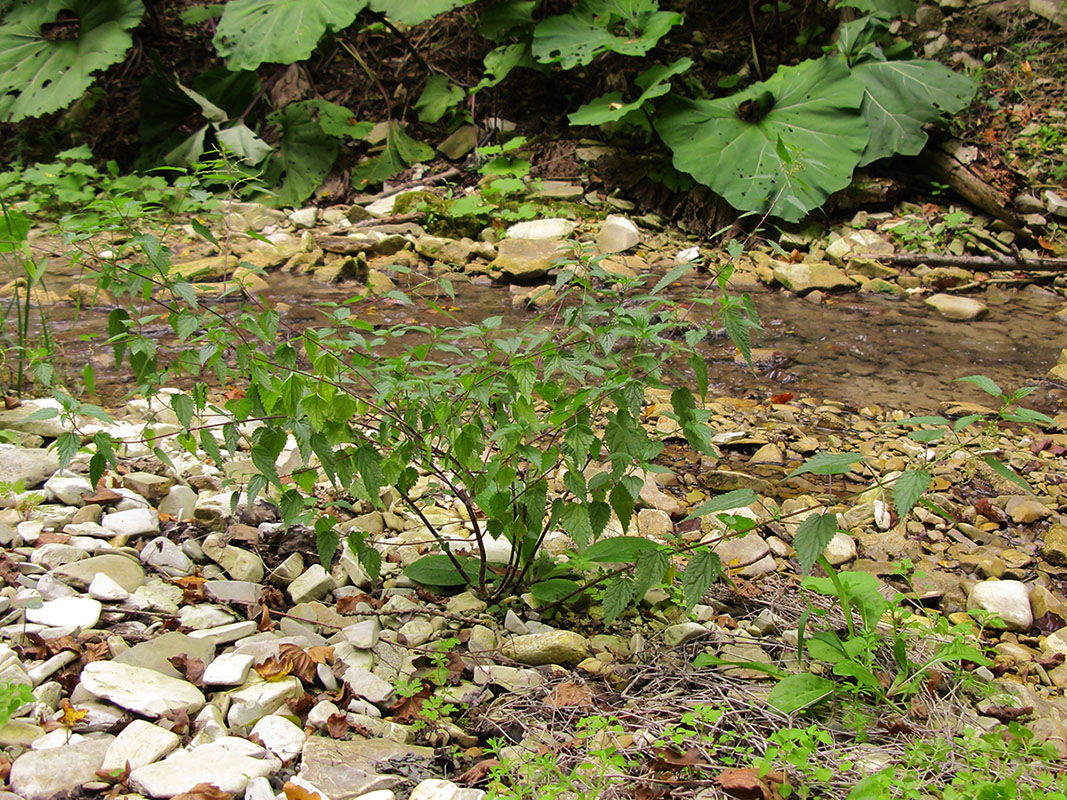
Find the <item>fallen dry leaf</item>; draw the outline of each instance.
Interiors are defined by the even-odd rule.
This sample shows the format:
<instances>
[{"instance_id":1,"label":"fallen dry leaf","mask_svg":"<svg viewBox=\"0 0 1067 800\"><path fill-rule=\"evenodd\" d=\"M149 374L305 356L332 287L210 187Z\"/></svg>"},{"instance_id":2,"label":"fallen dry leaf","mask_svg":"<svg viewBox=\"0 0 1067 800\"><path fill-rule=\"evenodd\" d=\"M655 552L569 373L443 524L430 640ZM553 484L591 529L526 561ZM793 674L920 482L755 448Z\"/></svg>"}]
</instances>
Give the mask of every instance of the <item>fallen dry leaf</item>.
<instances>
[{"instance_id":1,"label":"fallen dry leaf","mask_svg":"<svg viewBox=\"0 0 1067 800\"><path fill-rule=\"evenodd\" d=\"M593 708L592 693L588 687L568 681L560 684L555 687L544 697L542 702L546 707L554 709L567 708L582 708L589 709Z\"/></svg>"},{"instance_id":2,"label":"fallen dry leaf","mask_svg":"<svg viewBox=\"0 0 1067 800\"><path fill-rule=\"evenodd\" d=\"M402 697L388 709L395 721L402 723L408 723L421 718L421 709L425 700L433 694L433 686L425 683L418 692L408 697Z\"/></svg>"},{"instance_id":3,"label":"fallen dry leaf","mask_svg":"<svg viewBox=\"0 0 1067 800\"><path fill-rule=\"evenodd\" d=\"M175 796L172 800L231 800L232 795L223 791L218 787L210 783L203 782L195 785L188 791Z\"/></svg>"},{"instance_id":4,"label":"fallen dry leaf","mask_svg":"<svg viewBox=\"0 0 1067 800\"><path fill-rule=\"evenodd\" d=\"M186 710L182 710L165 712L160 718L156 724L160 727L169 730L174 733L180 735L184 734L191 724Z\"/></svg>"},{"instance_id":5,"label":"fallen dry leaf","mask_svg":"<svg viewBox=\"0 0 1067 800\"><path fill-rule=\"evenodd\" d=\"M785 782L785 775L781 772L770 772L761 777L758 770L754 768L733 768L725 770L714 778L714 782L727 794L740 800L781 800L781 795L777 789Z\"/></svg>"},{"instance_id":6,"label":"fallen dry leaf","mask_svg":"<svg viewBox=\"0 0 1067 800\"><path fill-rule=\"evenodd\" d=\"M202 678L206 665L202 659L190 657L186 654L178 654L168 659L172 666L184 675L187 680L197 686L202 686Z\"/></svg>"},{"instance_id":7,"label":"fallen dry leaf","mask_svg":"<svg viewBox=\"0 0 1067 800\"><path fill-rule=\"evenodd\" d=\"M71 705L67 699L63 698L60 703L60 708L62 712L59 721L62 726L67 728L71 728L88 714L88 709L81 708L77 708Z\"/></svg>"},{"instance_id":8,"label":"fallen dry leaf","mask_svg":"<svg viewBox=\"0 0 1067 800\"><path fill-rule=\"evenodd\" d=\"M984 709L983 714L997 719L1003 722L1011 722L1033 714L1033 706L1018 707L1008 706L992 706Z\"/></svg>"},{"instance_id":9,"label":"fallen dry leaf","mask_svg":"<svg viewBox=\"0 0 1067 800\"><path fill-rule=\"evenodd\" d=\"M317 792L310 791L306 788L288 780L283 786L283 792L288 800L325 800L322 795Z\"/></svg>"},{"instance_id":10,"label":"fallen dry leaf","mask_svg":"<svg viewBox=\"0 0 1067 800\"><path fill-rule=\"evenodd\" d=\"M118 768L110 770L97 770L96 775L107 782L123 785L127 783L131 770L130 762L126 760L124 768Z\"/></svg>"},{"instance_id":11,"label":"fallen dry leaf","mask_svg":"<svg viewBox=\"0 0 1067 800\"><path fill-rule=\"evenodd\" d=\"M493 758L489 758L475 764L469 769L459 775L454 777L453 781L458 784L468 786L473 786L485 780L494 768L501 766L501 762L497 759Z\"/></svg>"},{"instance_id":12,"label":"fallen dry leaf","mask_svg":"<svg viewBox=\"0 0 1067 800\"><path fill-rule=\"evenodd\" d=\"M253 669L266 681L276 681L286 677L292 673L294 665L291 658L285 658L272 656L254 665Z\"/></svg>"},{"instance_id":13,"label":"fallen dry leaf","mask_svg":"<svg viewBox=\"0 0 1067 800\"><path fill-rule=\"evenodd\" d=\"M301 646L291 643L285 643L279 647L279 661L291 661L290 673L298 677L305 683L310 684L314 682L317 676L315 660Z\"/></svg>"},{"instance_id":14,"label":"fallen dry leaf","mask_svg":"<svg viewBox=\"0 0 1067 800\"><path fill-rule=\"evenodd\" d=\"M119 502L124 496L102 485L98 485L95 493L91 495L83 496L83 504L108 505Z\"/></svg>"},{"instance_id":15,"label":"fallen dry leaf","mask_svg":"<svg viewBox=\"0 0 1067 800\"><path fill-rule=\"evenodd\" d=\"M329 664L333 659L334 648L331 646L312 646L307 649L307 654L315 664Z\"/></svg>"},{"instance_id":16,"label":"fallen dry leaf","mask_svg":"<svg viewBox=\"0 0 1067 800\"><path fill-rule=\"evenodd\" d=\"M71 537L67 534L57 533L53 531L44 531L39 534L35 544L38 547L48 544L65 544L69 543Z\"/></svg>"},{"instance_id":17,"label":"fallen dry leaf","mask_svg":"<svg viewBox=\"0 0 1067 800\"><path fill-rule=\"evenodd\" d=\"M918 720L925 720L929 718L929 710L925 703L917 695L912 697L909 708L909 716Z\"/></svg>"},{"instance_id":18,"label":"fallen dry leaf","mask_svg":"<svg viewBox=\"0 0 1067 800\"><path fill-rule=\"evenodd\" d=\"M701 761L700 751L695 748L690 748L684 753L669 747L664 747L655 751L655 755L649 759L649 767L656 772L672 772L700 765Z\"/></svg>"},{"instance_id":19,"label":"fallen dry leaf","mask_svg":"<svg viewBox=\"0 0 1067 800\"><path fill-rule=\"evenodd\" d=\"M183 598L185 603L194 605L205 601L207 598L203 588L206 579L198 575L173 579L173 583L183 590Z\"/></svg>"},{"instance_id":20,"label":"fallen dry leaf","mask_svg":"<svg viewBox=\"0 0 1067 800\"><path fill-rule=\"evenodd\" d=\"M332 738L337 739L343 738L347 733L350 727L346 715L342 713L332 714L327 720L325 727L327 732Z\"/></svg>"},{"instance_id":21,"label":"fallen dry leaf","mask_svg":"<svg viewBox=\"0 0 1067 800\"><path fill-rule=\"evenodd\" d=\"M299 697L286 699L286 704L296 716L304 718L315 704L316 698L312 695L306 692Z\"/></svg>"},{"instance_id":22,"label":"fallen dry leaf","mask_svg":"<svg viewBox=\"0 0 1067 800\"><path fill-rule=\"evenodd\" d=\"M7 782L10 773L12 762L5 757L0 756L0 782Z\"/></svg>"}]
</instances>

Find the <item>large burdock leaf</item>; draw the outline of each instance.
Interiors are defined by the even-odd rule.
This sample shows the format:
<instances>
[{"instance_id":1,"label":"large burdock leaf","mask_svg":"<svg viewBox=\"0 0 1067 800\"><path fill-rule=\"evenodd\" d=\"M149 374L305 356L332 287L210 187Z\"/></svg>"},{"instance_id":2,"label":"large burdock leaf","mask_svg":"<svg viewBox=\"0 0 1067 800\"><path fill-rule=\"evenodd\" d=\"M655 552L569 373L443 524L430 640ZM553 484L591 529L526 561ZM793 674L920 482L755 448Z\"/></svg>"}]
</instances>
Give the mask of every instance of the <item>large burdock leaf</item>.
<instances>
[{"instance_id":1,"label":"large burdock leaf","mask_svg":"<svg viewBox=\"0 0 1067 800\"><path fill-rule=\"evenodd\" d=\"M959 112L969 104L977 88L970 78L935 61L918 59L892 61L867 60L853 66L852 74L866 89L861 108L870 132L870 138L859 163L862 166L892 154L916 155L922 150L928 138L921 126L939 118L942 114Z\"/></svg>"},{"instance_id":2,"label":"large burdock leaf","mask_svg":"<svg viewBox=\"0 0 1067 800\"><path fill-rule=\"evenodd\" d=\"M40 0L31 3L24 1L11 7L0 27L0 120L13 123L29 117L37 117L64 108L80 97L92 82L94 73L122 60L132 44L130 32L141 20L144 10L141 0Z\"/></svg>"},{"instance_id":3,"label":"large burdock leaf","mask_svg":"<svg viewBox=\"0 0 1067 800\"><path fill-rule=\"evenodd\" d=\"M385 14L391 21L408 25L416 25L460 6L469 4L473 0L370 0L370 8Z\"/></svg>"},{"instance_id":4,"label":"large burdock leaf","mask_svg":"<svg viewBox=\"0 0 1067 800\"><path fill-rule=\"evenodd\" d=\"M859 111L864 92L863 85L852 78L846 65L837 58L826 57L779 69L770 79L727 98L712 100L676 100L667 104L654 127L673 152L674 166L707 185L737 209L771 214L789 221L797 221L824 202L830 194L847 186L865 148L869 135L866 122Z\"/></svg>"},{"instance_id":5,"label":"large burdock leaf","mask_svg":"<svg viewBox=\"0 0 1067 800\"><path fill-rule=\"evenodd\" d=\"M276 186L278 205L297 206L310 196L328 174L338 152L337 139L325 133L314 115L314 101L304 101L291 104L267 117L267 123L278 127L279 133L275 151L267 165L263 176L266 184Z\"/></svg>"},{"instance_id":6,"label":"large burdock leaf","mask_svg":"<svg viewBox=\"0 0 1067 800\"><path fill-rule=\"evenodd\" d=\"M643 90L642 94L631 103L622 103L622 93L616 92L610 93L587 103L567 117L572 125L599 125L620 120L627 114L640 108L649 100L665 95L670 91L670 79L674 76L690 69L694 63L688 58L681 58L666 66L658 64L645 71L635 79L635 83Z\"/></svg>"},{"instance_id":7,"label":"large burdock leaf","mask_svg":"<svg viewBox=\"0 0 1067 800\"><path fill-rule=\"evenodd\" d=\"M534 31L532 49L535 59L542 63L558 62L565 70L580 65L587 65L600 54L610 51L630 56L644 56L673 27L682 22L681 14L659 10L657 0L580 0L572 13L549 17L539 23Z\"/></svg>"},{"instance_id":8,"label":"large burdock leaf","mask_svg":"<svg viewBox=\"0 0 1067 800\"><path fill-rule=\"evenodd\" d=\"M327 31L335 32L347 28L367 4L367 0L231 0L226 4L213 41L218 54L227 59L227 67L232 70L254 70L264 63L290 64L308 58Z\"/></svg>"}]
</instances>

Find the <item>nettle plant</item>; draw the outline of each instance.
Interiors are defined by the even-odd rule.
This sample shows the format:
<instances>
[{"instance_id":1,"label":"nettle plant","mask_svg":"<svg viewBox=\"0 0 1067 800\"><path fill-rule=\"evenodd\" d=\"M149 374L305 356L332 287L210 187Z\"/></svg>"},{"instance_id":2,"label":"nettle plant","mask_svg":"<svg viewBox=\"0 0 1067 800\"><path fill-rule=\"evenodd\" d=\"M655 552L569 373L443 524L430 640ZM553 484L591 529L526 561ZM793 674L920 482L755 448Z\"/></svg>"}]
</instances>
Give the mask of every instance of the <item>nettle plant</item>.
<instances>
[{"instance_id":1,"label":"nettle plant","mask_svg":"<svg viewBox=\"0 0 1067 800\"><path fill-rule=\"evenodd\" d=\"M360 299L322 306L323 324L303 330L287 329L276 311L249 301L234 312L199 299L192 285L169 275L169 250L154 233L139 232L116 243L104 260L86 259L110 293L130 298L110 313L107 344L140 393L148 398L167 385L190 385L187 391L163 395L181 424L177 446L222 465L244 448L256 471L243 487L245 503L265 494L278 503L285 524L313 526L322 563L329 566L342 542L337 521L317 499L325 491L349 506L357 500L374 509L396 501L418 522L437 549L406 567L408 577L435 587L467 587L485 598L500 599L528 587L541 602L555 602L580 593L591 579L601 588L609 622L656 584L674 580L670 546L625 536L597 541L612 523L627 532L647 472L664 445L648 433L640 418L646 390L667 388L681 435L698 450L710 451L708 415L699 399L707 390L706 364L696 347L715 325L723 325L745 357L750 357L749 333L758 326L752 301L725 294L729 265L715 275L722 296L703 291L684 306L664 296L666 288L697 266L683 263L657 279L613 277L578 244L558 264L557 300L516 333L503 330L501 317L447 327L407 324L376 328L359 316ZM74 429L55 443L64 466L84 443L90 451L90 480L96 485L120 446L102 431L87 441ZM694 605L720 572L717 557L706 547L693 550L682 580L687 604ZM364 533L351 532L344 541L370 575L379 576L381 555ZM553 530L567 533L574 546L575 560L558 566L544 554L544 540ZM165 318L176 338L164 358L144 328ZM208 378L221 386L240 385L244 394L217 405L209 400ZM442 496L462 509L463 526L428 508ZM89 411L63 390L52 391L71 415ZM626 561L635 568L590 576L583 570ZM172 464L176 451L149 437L159 459ZM453 284L446 277L434 282L432 291L454 296ZM83 230L72 242L91 252L94 239ZM295 451L302 466L279 472L279 463L290 463Z\"/></svg>"},{"instance_id":2,"label":"nettle plant","mask_svg":"<svg viewBox=\"0 0 1067 800\"><path fill-rule=\"evenodd\" d=\"M813 601L799 620L797 661L802 670L793 672L764 664L744 662L744 666L765 672L778 680L767 701L785 714L809 710L832 698L870 701L901 713L934 669L943 665L957 668L964 663L989 666L991 662L976 645L973 625L950 625L945 618L917 617L910 608L908 594L892 590L872 574L835 570L823 553L840 528L836 512L810 508L794 533L793 544L803 575L802 587L812 594L836 600L830 609ZM998 439L1006 423L1057 427L1053 418L1018 404L1037 387L1024 387L1007 394L990 378L976 374L956 381L973 385L997 400L1000 408L965 415L953 421L938 415L907 417L894 425L910 427L907 437L922 445L915 457L918 463L904 471L884 476L875 474L872 487L863 494L864 499L884 504L880 513L888 515L887 501L891 501L902 522L917 504L953 523L952 514L928 496L936 465L961 464L968 472L985 468L993 475L1031 492L1030 484L999 457ZM819 453L793 471L786 479L806 474L832 476L864 471L864 455L853 453ZM758 501L750 490L738 490L693 513L699 515L749 505ZM745 533L756 523L724 513L718 516L723 523ZM696 667L735 664L705 653L695 659ZM902 575L906 580L921 577L921 573ZM816 564L824 575L811 575ZM836 502L828 491L827 503Z\"/></svg>"},{"instance_id":3,"label":"nettle plant","mask_svg":"<svg viewBox=\"0 0 1067 800\"><path fill-rule=\"evenodd\" d=\"M434 151L402 127L406 109L394 111L388 91L347 37L364 31L386 36L403 45L428 72L410 111L423 123L454 127L473 120L477 96L519 70L578 72L607 57L638 59L633 92L616 91L587 102L568 116L573 126L612 126L622 132L658 136L672 154L673 167L712 189L737 209L796 221L850 183L855 168L895 154L916 155L927 141L923 126L966 107L976 90L972 80L936 62L914 57L908 44L889 35L891 19L914 12L913 0L848 0L837 5L862 16L841 24L825 55L765 74L757 30L751 29L758 82L734 92L735 79L719 82L730 94L715 98L700 83L689 57L655 64L650 53L674 33L690 34L682 14L655 0L578 0L568 13L547 14L540 0L499 0L472 5L472 0L233 0L188 8L181 14L184 25L212 25L214 51L226 64L181 83L156 59L154 73L143 82L142 167L160 163L189 167L218 147L243 160L246 171L263 177L260 188L282 205L303 203L325 179L342 149L368 156L351 171L357 189L386 180L415 162L431 160ZM139 0L13 2L0 23L0 121L14 122L58 111L86 96L96 73L126 58L145 9ZM301 100L273 110L264 98L280 69L261 81L258 70L305 61L328 46L339 59L348 55L378 88L389 118L384 141L366 142L374 126L343 107L320 99ZM484 57L484 78L471 87L459 86L427 64L402 29L464 7L469 23L495 47ZM813 31L800 34L805 49Z\"/></svg>"}]
</instances>

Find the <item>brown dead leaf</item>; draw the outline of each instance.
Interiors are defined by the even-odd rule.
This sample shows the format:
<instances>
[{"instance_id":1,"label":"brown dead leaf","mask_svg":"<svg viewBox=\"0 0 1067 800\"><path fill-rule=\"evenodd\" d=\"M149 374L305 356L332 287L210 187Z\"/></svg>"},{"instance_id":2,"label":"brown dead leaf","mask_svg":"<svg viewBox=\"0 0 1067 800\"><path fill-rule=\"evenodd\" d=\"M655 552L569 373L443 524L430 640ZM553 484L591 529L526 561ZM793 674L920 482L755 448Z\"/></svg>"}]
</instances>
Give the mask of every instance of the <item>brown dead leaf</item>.
<instances>
[{"instance_id":1,"label":"brown dead leaf","mask_svg":"<svg viewBox=\"0 0 1067 800\"><path fill-rule=\"evenodd\" d=\"M880 720L877 724L887 732L893 734L901 734L912 733L913 727L902 718L898 717L894 717L884 720Z\"/></svg>"},{"instance_id":2,"label":"brown dead leaf","mask_svg":"<svg viewBox=\"0 0 1067 800\"><path fill-rule=\"evenodd\" d=\"M337 714L332 714L327 720L325 727L328 734L335 739L341 739L346 735L349 729L349 723L345 714L339 713Z\"/></svg>"},{"instance_id":3,"label":"brown dead leaf","mask_svg":"<svg viewBox=\"0 0 1067 800\"><path fill-rule=\"evenodd\" d=\"M172 800L231 800L232 795L223 791L218 787L210 783L203 782L195 785L188 791L175 796Z\"/></svg>"},{"instance_id":4,"label":"brown dead leaf","mask_svg":"<svg viewBox=\"0 0 1067 800\"><path fill-rule=\"evenodd\" d=\"M371 599L369 595L363 594L344 595L338 600L335 607L338 614L344 615L348 615L356 613L356 607L361 603L370 603Z\"/></svg>"},{"instance_id":5,"label":"brown dead leaf","mask_svg":"<svg viewBox=\"0 0 1067 800\"><path fill-rule=\"evenodd\" d=\"M156 724L160 727L171 731L176 734L181 735L185 733L190 727L190 722L187 710L183 710L165 712L159 719Z\"/></svg>"},{"instance_id":6,"label":"brown dead leaf","mask_svg":"<svg viewBox=\"0 0 1067 800\"><path fill-rule=\"evenodd\" d=\"M7 553L0 552L0 580L3 584L8 586L17 585L18 580L21 576L16 565Z\"/></svg>"},{"instance_id":7,"label":"brown dead leaf","mask_svg":"<svg viewBox=\"0 0 1067 800\"><path fill-rule=\"evenodd\" d=\"M288 800L325 800L322 795L317 792L310 791L304 787L294 783L288 780L283 786L283 792Z\"/></svg>"},{"instance_id":8,"label":"brown dead leaf","mask_svg":"<svg viewBox=\"0 0 1067 800\"><path fill-rule=\"evenodd\" d=\"M402 697L388 709L395 721L402 723L408 723L421 718L421 709L425 700L433 694L433 686L425 683L418 692L408 697Z\"/></svg>"},{"instance_id":9,"label":"brown dead leaf","mask_svg":"<svg viewBox=\"0 0 1067 800\"><path fill-rule=\"evenodd\" d=\"M259 663L254 665L253 669L266 681L276 681L286 677L293 672L293 659L270 656Z\"/></svg>"},{"instance_id":10,"label":"brown dead leaf","mask_svg":"<svg viewBox=\"0 0 1067 800\"><path fill-rule=\"evenodd\" d=\"M203 588L206 581L205 578L198 576L191 576L174 579L173 583L182 589L184 602L193 605L204 602L207 598Z\"/></svg>"},{"instance_id":11,"label":"brown dead leaf","mask_svg":"<svg viewBox=\"0 0 1067 800\"><path fill-rule=\"evenodd\" d=\"M202 659L190 657L186 654L178 654L168 659L172 666L184 675L187 681L201 687L203 675L206 665Z\"/></svg>"},{"instance_id":12,"label":"brown dead leaf","mask_svg":"<svg viewBox=\"0 0 1067 800\"><path fill-rule=\"evenodd\" d=\"M302 718L305 717L314 705L316 701L315 697L306 692L299 697L286 699L286 703L295 715Z\"/></svg>"},{"instance_id":13,"label":"brown dead leaf","mask_svg":"<svg viewBox=\"0 0 1067 800\"><path fill-rule=\"evenodd\" d=\"M553 688L543 699L543 704L550 709L577 708L589 709L593 708L592 693L588 687L568 681L560 684Z\"/></svg>"},{"instance_id":14,"label":"brown dead leaf","mask_svg":"<svg viewBox=\"0 0 1067 800\"><path fill-rule=\"evenodd\" d=\"M777 788L785 782L785 775L780 772L770 772L761 777L758 770L754 768L732 768L725 770L714 778L715 783L727 794L740 800L780 800L781 796Z\"/></svg>"},{"instance_id":15,"label":"brown dead leaf","mask_svg":"<svg viewBox=\"0 0 1067 800\"><path fill-rule=\"evenodd\" d=\"M285 643L279 647L279 661L283 662L287 660L291 662L290 673L300 678L302 682L309 684L314 683L316 676L316 662L305 650L298 645L291 643Z\"/></svg>"},{"instance_id":16,"label":"brown dead leaf","mask_svg":"<svg viewBox=\"0 0 1067 800\"><path fill-rule=\"evenodd\" d=\"M96 775L107 782L121 785L125 785L128 781L131 770L130 762L126 760L124 768L118 768L110 770L97 770Z\"/></svg>"},{"instance_id":17,"label":"brown dead leaf","mask_svg":"<svg viewBox=\"0 0 1067 800\"><path fill-rule=\"evenodd\" d=\"M918 695L912 697L909 708L909 716L918 720L925 720L929 718L929 709Z\"/></svg>"},{"instance_id":18,"label":"brown dead leaf","mask_svg":"<svg viewBox=\"0 0 1067 800\"><path fill-rule=\"evenodd\" d=\"M329 664L333 659L334 648L331 646L313 646L308 648L307 654L315 664Z\"/></svg>"},{"instance_id":19,"label":"brown dead leaf","mask_svg":"<svg viewBox=\"0 0 1067 800\"><path fill-rule=\"evenodd\" d=\"M119 502L124 496L102 485L98 485L95 493L83 497L84 504L109 505Z\"/></svg>"},{"instance_id":20,"label":"brown dead leaf","mask_svg":"<svg viewBox=\"0 0 1067 800\"><path fill-rule=\"evenodd\" d=\"M276 625L271 618L270 611L265 602L261 607L260 617L257 627L258 632L270 632L276 629Z\"/></svg>"},{"instance_id":21,"label":"brown dead leaf","mask_svg":"<svg viewBox=\"0 0 1067 800\"><path fill-rule=\"evenodd\" d=\"M997 719L1004 723L1008 722L1015 721L1033 714L1033 706L1018 707L1008 706L991 706L982 712L985 716L989 716Z\"/></svg>"},{"instance_id":22,"label":"brown dead leaf","mask_svg":"<svg viewBox=\"0 0 1067 800\"><path fill-rule=\"evenodd\" d=\"M22 403L21 399L12 394L4 394L4 404L6 409L11 410L20 407Z\"/></svg>"},{"instance_id":23,"label":"brown dead leaf","mask_svg":"<svg viewBox=\"0 0 1067 800\"><path fill-rule=\"evenodd\" d=\"M39 534L35 544L38 547L48 544L65 544L69 543L71 537L67 534L59 533L52 531L44 531Z\"/></svg>"},{"instance_id":24,"label":"brown dead leaf","mask_svg":"<svg viewBox=\"0 0 1067 800\"><path fill-rule=\"evenodd\" d=\"M941 686L944 680L944 673L937 670L931 670L928 675L926 686L928 692L933 693L937 691Z\"/></svg>"},{"instance_id":25,"label":"brown dead leaf","mask_svg":"<svg viewBox=\"0 0 1067 800\"><path fill-rule=\"evenodd\" d=\"M454 777L453 781L458 784L468 786L473 786L485 780L494 768L501 766L501 762L497 759L493 758L488 758L477 763L467 770L459 775Z\"/></svg>"},{"instance_id":26,"label":"brown dead leaf","mask_svg":"<svg viewBox=\"0 0 1067 800\"><path fill-rule=\"evenodd\" d=\"M1036 659L1036 662L1046 670L1051 669L1064 663L1065 659L1065 654L1061 652L1049 652Z\"/></svg>"},{"instance_id":27,"label":"brown dead leaf","mask_svg":"<svg viewBox=\"0 0 1067 800\"><path fill-rule=\"evenodd\" d=\"M98 661L110 659L110 648L107 642L101 640L83 642L82 665Z\"/></svg>"},{"instance_id":28,"label":"brown dead leaf","mask_svg":"<svg viewBox=\"0 0 1067 800\"><path fill-rule=\"evenodd\" d=\"M6 783L9 777L12 763L8 758L0 756L0 783Z\"/></svg>"},{"instance_id":29,"label":"brown dead leaf","mask_svg":"<svg viewBox=\"0 0 1067 800\"><path fill-rule=\"evenodd\" d=\"M700 751L695 748L690 748L683 753L669 747L657 749L654 756L649 758L649 767L656 772L668 773L691 767L701 765Z\"/></svg>"}]
</instances>

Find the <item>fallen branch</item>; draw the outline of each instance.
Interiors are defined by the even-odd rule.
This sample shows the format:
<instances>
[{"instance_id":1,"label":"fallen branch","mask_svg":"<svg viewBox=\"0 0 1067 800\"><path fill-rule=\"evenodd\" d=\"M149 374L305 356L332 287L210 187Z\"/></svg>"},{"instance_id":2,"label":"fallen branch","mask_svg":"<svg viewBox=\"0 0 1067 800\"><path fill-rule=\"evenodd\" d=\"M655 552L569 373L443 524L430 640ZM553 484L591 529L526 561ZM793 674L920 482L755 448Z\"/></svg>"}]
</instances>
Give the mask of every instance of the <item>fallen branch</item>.
<instances>
[{"instance_id":1,"label":"fallen branch","mask_svg":"<svg viewBox=\"0 0 1067 800\"><path fill-rule=\"evenodd\" d=\"M896 253L892 254L870 253L862 253L858 257L871 259L903 267L912 267L924 264L932 267L953 266L974 270L1006 271L1057 272L1067 271L1067 258L1047 258L1043 257L958 255L933 253Z\"/></svg>"},{"instance_id":2,"label":"fallen branch","mask_svg":"<svg viewBox=\"0 0 1067 800\"><path fill-rule=\"evenodd\" d=\"M1020 216L1008 208L1009 198L984 180L965 164L954 156L937 147L927 147L918 159L927 172L940 181L950 186L953 191L968 202L990 215L1007 223L1015 229L1015 234L1028 236L1025 223Z\"/></svg>"}]
</instances>

